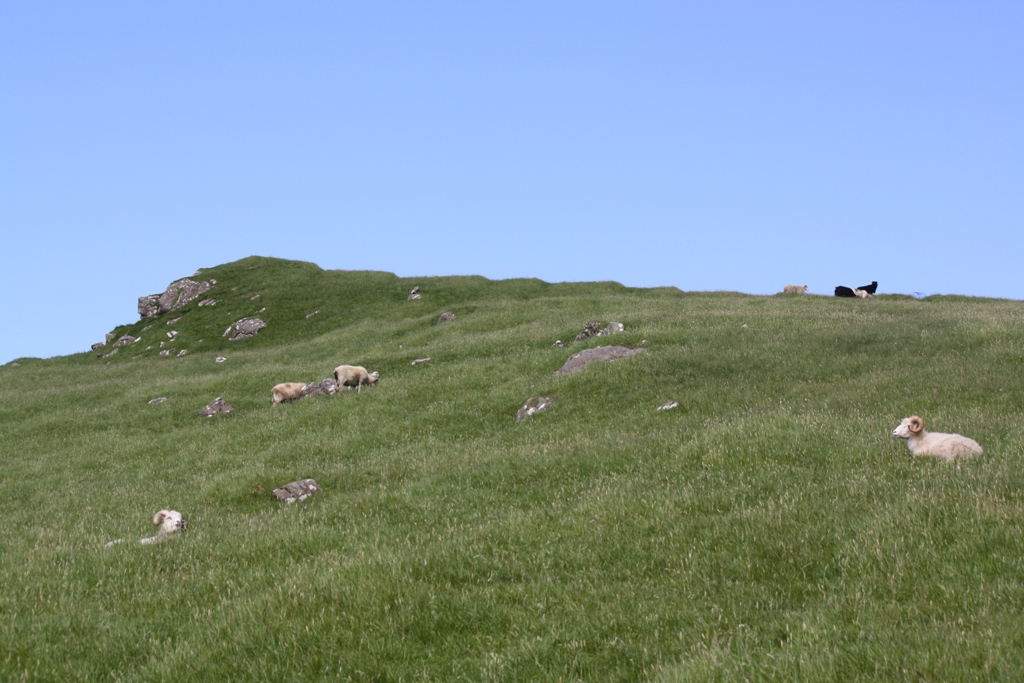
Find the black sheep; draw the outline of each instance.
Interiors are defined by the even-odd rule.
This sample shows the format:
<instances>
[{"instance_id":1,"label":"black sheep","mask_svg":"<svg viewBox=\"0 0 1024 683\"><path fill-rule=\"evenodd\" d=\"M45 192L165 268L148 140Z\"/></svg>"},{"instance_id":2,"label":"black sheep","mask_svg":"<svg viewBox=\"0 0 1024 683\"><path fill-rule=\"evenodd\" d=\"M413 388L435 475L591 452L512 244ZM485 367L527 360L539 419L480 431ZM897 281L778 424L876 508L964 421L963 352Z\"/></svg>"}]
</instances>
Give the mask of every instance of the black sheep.
<instances>
[{"instance_id":1,"label":"black sheep","mask_svg":"<svg viewBox=\"0 0 1024 683\"><path fill-rule=\"evenodd\" d=\"M836 297L847 298L856 298L855 294L851 288L844 286L836 286L834 294Z\"/></svg>"}]
</instances>

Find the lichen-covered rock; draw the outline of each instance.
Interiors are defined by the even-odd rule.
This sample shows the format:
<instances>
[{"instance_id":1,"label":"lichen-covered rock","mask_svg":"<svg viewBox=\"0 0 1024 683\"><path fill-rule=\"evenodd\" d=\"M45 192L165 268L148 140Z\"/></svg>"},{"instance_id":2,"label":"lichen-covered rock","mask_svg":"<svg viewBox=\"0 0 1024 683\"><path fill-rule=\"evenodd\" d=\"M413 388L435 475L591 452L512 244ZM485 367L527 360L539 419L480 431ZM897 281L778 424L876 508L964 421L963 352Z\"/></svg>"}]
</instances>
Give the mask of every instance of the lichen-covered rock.
<instances>
[{"instance_id":1,"label":"lichen-covered rock","mask_svg":"<svg viewBox=\"0 0 1024 683\"><path fill-rule=\"evenodd\" d=\"M97 358L104 359L110 357L114 355L118 352L119 348L114 348L108 353L102 354L98 354Z\"/></svg>"},{"instance_id":2,"label":"lichen-covered rock","mask_svg":"<svg viewBox=\"0 0 1024 683\"><path fill-rule=\"evenodd\" d=\"M679 406L678 401L670 401L658 407L657 411L663 411L673 409Z\"/></svg>"},{"instance_id":3,"label":"lichen-covered rock","mask_svg":"<svg viewBox=\"0 0 1024 683\"><path fill-rule=\"evenodd\" d=\"M186 278L171 283L163 294L140 297L138 301L138 312L144 318L150 318L180 308L207 291L216 284L216 280L212 279L204 282L197 282Z\"/></svg>"},{"instance_id":4,"label":"lichen-covered rock","mask_svg":"<svg viewBox=\"0 0 1024 683\"><path fill-rule=\"evenodd\" d=\"M624 325L619 322L612 321L606 327L602 328L599 322L593 321L587 323L584 328L574 341L579 342L592 337L616 334L624 332Z\"/></svg>"},{"instance_id":5,"label":"lichen-covered rock","mask_svg":"<svg viewBox=\"0 0 1024 683\"><path fill-rule=\"evenodd\" d=\"M94 351L99 349L105 346L107 342L98 342L91 345L91 349Z\"/></svg>"},{"instance_id":6,"label":"lichen-covered rock","mask_svg":"<svg viewBox=\"0 0 1024 683\"><path fill-rule=\"evenodd\" d=\"M229 341L233 341L247 338L253 336L267 325L261 318L251 318L247 317L237 321L227 328L222 336L229 336Z\"/></svg>"},{"instance_id":7,"label":"lichen-covered rock","mask_svg":"<svg viewBox=\"0 0 1024 683\"><path fill-rule=\"evenodd\" d=\"M141 338L136 338L129 335L122 335L114 344L115 347L130 345L136 343Z\"/></svg>"},{"instance_id":8,"label":"lichen-covered rock","mask_svg":"<svg viewBox=\"0 0 1024 683\"><path fill-rule=\"evenodd\" d=\"M407 300L412 300L421 299L422 295L418 286L415 286L407 297Z\"/></svg>"},{"instance_id":9,"label":"lichen-covered rock","mask_svg":"<svg viewBox=\"0 0 1024 683\"><path fill-rule=\"evenodd\" d=\"M621 358L629 357L645 352L642 348L633 349L619 346L599 346L579 352L570 357L563 366L554 374L559 375L569 374L579 371L589 363L597 361L609 361Z\"/></svg>"},{"instance_id":10,"label":"lichen-covered rock","mask_svg":"<svg viewBox=\"0 0 1024 683\"><path fill-rule=\"evenodd\" d=\"M516 420L519 421L543 411L550 407L552 403L552 399L548 397L542 397L538 396L530 399L516 412Z\"/></svg>"},{"instance_id":11,"label":"lichen-covered rock","mask_svg":"<svg viewBox=\"0 0 1024 683\"><path fill-rule=\"evenodd\" d=\"M150 318L154 317L160 313L159 308L159 304L160 294L138 297L138 312L142 318Z\"/></svg>"},{"instance_id":12,"label":"lichen-covered rock","mask_svg":"<svg viewBox=\"0 0 1024 683\"><path fill-rule=\"evenodd\" d=\"M233 407L224 401L221 397L217 397L203 408L199 413L199 416L206 417L211 417L220 414L228 413L233 411Z\"/></svg>"},{"instance_id":13,"label":"lichen-covered rock","mask_svg":"<svg viewBox=\"0 0 1024 683\"><path fill-rule=\"evenodd\" d=\"M169 399L166 397L159 397L153 399L147 402L151 405L158 404L168 401L167 400Z\"/></svg>"},{"instance_id":14,"label":"lichen-covered rock","mask_svg":"<svg viewBox=\"0 0 1024 683\"><path fill-rule=\"evenodd\" d=\"M438 324L444 323L455 319L455 314L451 312L445 312L438 318Z\"/></svg>"},{"instance_id":15,"label":"lichen-covered rock","mask_svg":"<svg viewBox=\"0 0 1024 683\"><path fill-rule=\"evenodd\" d=\"M601 329L601 323L594 321L596 322L588 322L580 333L576 337L574 341L579 342L598 335Z\"/></svg>"},{"instance_id":16,"label":"lichen-covered rock","mask_svg":"<svg viewBox=\"0 0 1024 683\"><path fill-rule=\"evenodd\" d=\"M312 478L293 482L272 491L273 495L280 501L289 504L302 501L323 491Z\"/></svg>"},{"instance_id":17,"label":"lichen-covered rock","mask_svg":"<svg viewBox=\"0 0 1024 683\"><path fill-rule=\"evenodd\" d=\"M327 395L335 394L336 384L334 378L328 378L318 382L312 382L306 385L302 390L300 394L300 399L308 396Z\"/></svg>"}]
</instances>

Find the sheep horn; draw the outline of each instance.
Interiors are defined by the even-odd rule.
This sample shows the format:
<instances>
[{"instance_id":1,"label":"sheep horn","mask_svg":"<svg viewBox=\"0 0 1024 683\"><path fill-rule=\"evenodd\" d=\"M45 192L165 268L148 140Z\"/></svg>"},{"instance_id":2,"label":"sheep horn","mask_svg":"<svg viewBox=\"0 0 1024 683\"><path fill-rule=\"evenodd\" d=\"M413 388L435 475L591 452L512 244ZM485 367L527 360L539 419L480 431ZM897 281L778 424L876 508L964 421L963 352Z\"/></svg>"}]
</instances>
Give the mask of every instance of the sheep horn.
<instances>
[{"instance_id":1,"label":"sheep horn","mask_svg":"<svg viewBox=\"0 0 1024 683\"><path fill-rule=\"evenodd\" d=\"M924 425L923 419L918 416L912 416L908 424L908 429L911 433L915 434L919 434L923 431Z\"/></svg>"},{"instance_id":2,"label":"sheep horn","mask_svg":"<svg viewBox=\"0 0 1024 683\"><path fill-rule=\"evenodd\" d=\"M166 510L161 510L155 514L153 520L153 524L157 526L161 525L164 519L167 512Z\"/></svg>"}]
</instances>

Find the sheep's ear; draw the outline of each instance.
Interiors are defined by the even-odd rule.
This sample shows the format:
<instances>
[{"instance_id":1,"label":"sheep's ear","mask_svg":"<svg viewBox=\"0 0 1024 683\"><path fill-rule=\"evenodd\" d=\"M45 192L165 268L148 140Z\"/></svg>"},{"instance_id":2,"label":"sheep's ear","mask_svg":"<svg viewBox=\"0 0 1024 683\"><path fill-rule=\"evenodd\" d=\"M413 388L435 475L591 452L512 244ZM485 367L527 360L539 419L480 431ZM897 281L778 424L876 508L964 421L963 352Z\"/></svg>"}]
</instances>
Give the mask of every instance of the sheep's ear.
<instances>
[{"instance_id":1,"label":"sheep's ear","mask_svg":"<svg viewBox=\"0 0 1024 683\"><path fill-rule=\"evenodd\" d=\"M923 419L918 416L912 416L908 424L908 430L914 434L918 434L923 431L924 425Z\"/></svg>"},{"instance_id":2,"label":"sheep's ear","mask_svg":"<svg viewBox=\"0 0 1024 683\"><path fill-rule=\"evenodd\" d=\"M153 521L153 525L160 526L165 518L168 514L168 510L161 510L154 515Z\"/></svg>"}]
</instances>

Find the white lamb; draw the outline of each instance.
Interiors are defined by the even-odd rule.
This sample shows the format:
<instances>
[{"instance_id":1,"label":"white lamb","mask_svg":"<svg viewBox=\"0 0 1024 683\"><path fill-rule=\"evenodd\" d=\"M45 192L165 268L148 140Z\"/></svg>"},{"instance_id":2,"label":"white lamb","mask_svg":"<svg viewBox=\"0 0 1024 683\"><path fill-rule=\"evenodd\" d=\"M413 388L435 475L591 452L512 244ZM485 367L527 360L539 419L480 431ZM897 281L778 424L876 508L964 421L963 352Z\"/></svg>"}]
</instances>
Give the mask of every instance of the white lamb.
<instances>
[{"instance_id":1,"label":"white lamb","mask_svg":"<svg viewBox=\"0 0 1024 683\"><path fill-rule=\"evenodd\" d=\"M801 294L806 293L808 289L808 285L800 285L786 284L784 288L783 292L789 294Z\"/></svg>"},{"instance_id":2,"label":"white lamb","mask_svg":"<svg viewBox=\"0 0 1024 683\"><path fill-rule=\"evenodd\" d=\"M872 297L872 294L866 290L857 288L859 289L853 289L853 293L857 296L856 297L864 299Z\"/></svg>"},{"instance_id":3,"label":"white lamb","mask_svg":"<svg viewBox=\"0 0 1024 683\"><path fill-rule=\"evenodd\" d=\"M357 387L357 393L361 392L361 386L366 385L372 386L377 384L379 380L379 372L368 373L364 367L360 366L341 365L335 368L334 376L336 383L335 393L339 395L343 388L348 389L353 387Z\"/></svg>"},{"instance_id":4,"label":"white lamb","mask_svg":"<svg viewBox=\"0 0 1024 683\"><path fill-rule=\"evenodd\" d=\"M139 543L146 544L150 544L163 541L173 536L180 531L184 532L187 528L185 520L180 512L173 510L160 510L155 515L153 519L154 525L158 527L158 531L156 535L151 537L141 539ZM122 543L125 539L119 539L106 543L105 547L111 547L116 544Z\"/></svg>"},{"instance_id":5,"label":"white lamb","mask_svg":"<svg viewBox=\"0 0 1024 683\"><path fill-rule=\"evenodd\" d=\"M936 457L948 463L959 457L965 458L981 454L983 450L976 441L958 434L930 433L924 430L924 423L922 418L916 415L904 419L892 433L892 437L906 439L908 448L914 456L927 455Z\"/></svg>"}]
</instances>

